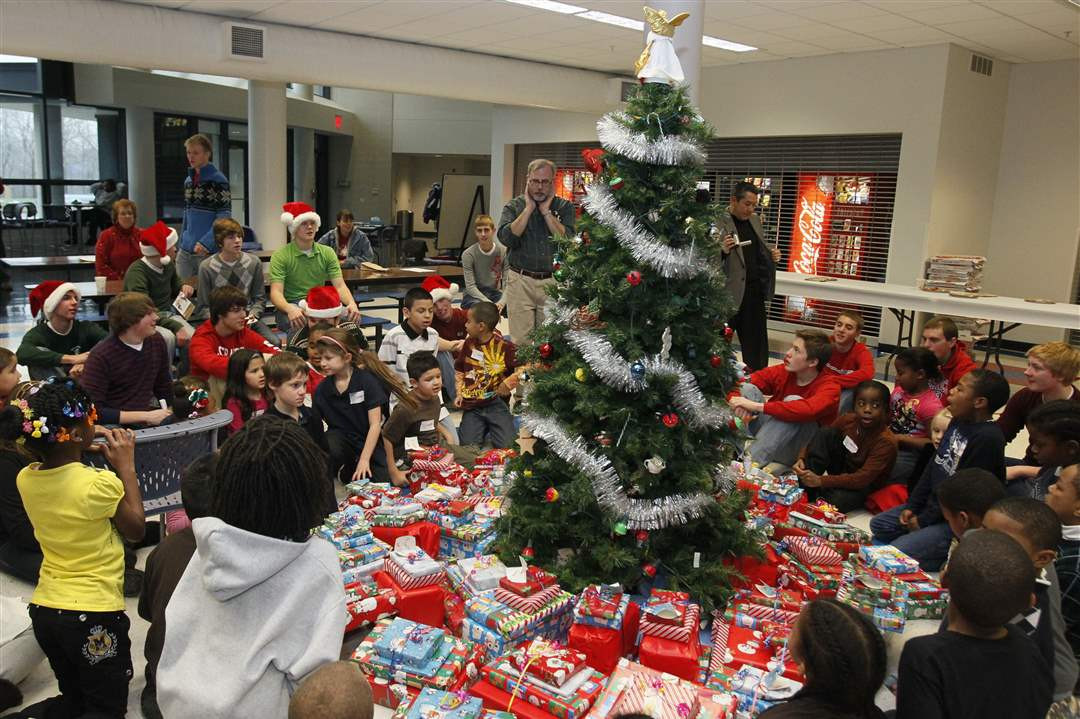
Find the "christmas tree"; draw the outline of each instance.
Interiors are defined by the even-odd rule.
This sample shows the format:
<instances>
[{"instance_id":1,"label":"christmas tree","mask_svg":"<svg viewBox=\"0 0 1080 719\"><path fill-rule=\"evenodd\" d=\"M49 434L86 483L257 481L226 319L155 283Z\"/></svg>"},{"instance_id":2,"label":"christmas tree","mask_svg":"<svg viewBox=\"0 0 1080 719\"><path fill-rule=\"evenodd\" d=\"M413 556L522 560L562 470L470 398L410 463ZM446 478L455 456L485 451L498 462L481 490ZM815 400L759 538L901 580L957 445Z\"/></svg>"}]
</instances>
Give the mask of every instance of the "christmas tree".
<instances>
[{"instance_id":1,"label":"christmas tree","mask_svg":"<svg viewBox=\"0 0 1080 719\"><path fill-rule=\"evenodd\" d=\"M656 576L670 587L689 592L709 608L727 600L731 570L722 559L755 552L756 543L742 521L746 498L735 490L726 470L743 435L724 400L739 380L725 320L734 310L724 288L719 240L711 228L719 206L699 203L696 192L712 130L691 105L684 87L672 81L683 77L667 36L645 49L638 76L668 80L643 82L622 112L608 113L597 125L603 149L583 152L593 176L573 237L556 238L555 286L546 319L519 354L530 365L522 424L537 440L533 450L514 461L509 506L499 525L499 551L504 561L516 563L519 554L558 574L564 587L576 591L588 583L620 582L629 589ZM668 63L667 72L652 72L658 57Z\"/></svg>"}]
</instances>

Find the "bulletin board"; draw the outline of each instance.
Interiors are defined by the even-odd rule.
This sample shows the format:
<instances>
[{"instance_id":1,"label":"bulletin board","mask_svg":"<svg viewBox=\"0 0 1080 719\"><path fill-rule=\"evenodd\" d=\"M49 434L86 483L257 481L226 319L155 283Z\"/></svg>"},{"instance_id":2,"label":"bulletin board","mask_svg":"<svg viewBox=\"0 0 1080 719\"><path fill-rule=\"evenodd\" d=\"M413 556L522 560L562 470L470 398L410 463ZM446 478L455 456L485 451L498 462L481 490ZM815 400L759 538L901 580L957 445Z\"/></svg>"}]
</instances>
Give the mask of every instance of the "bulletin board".
<instances>
[{"instance_id":1,"label":"bulletin board","mask_svg":"<svg viewBox=\"0 0 1080 719\"><path fill-rule=\"evenodd\" d=\"M438 250L463 249L475 240L471 229L474 216L481 214L492 214L487 206L489 196L490 176L481 175L444 174L442 178L442 195L441 210L436 245ZM476 188L480 188L479 195Z\"/></svg>"}]
</instances>

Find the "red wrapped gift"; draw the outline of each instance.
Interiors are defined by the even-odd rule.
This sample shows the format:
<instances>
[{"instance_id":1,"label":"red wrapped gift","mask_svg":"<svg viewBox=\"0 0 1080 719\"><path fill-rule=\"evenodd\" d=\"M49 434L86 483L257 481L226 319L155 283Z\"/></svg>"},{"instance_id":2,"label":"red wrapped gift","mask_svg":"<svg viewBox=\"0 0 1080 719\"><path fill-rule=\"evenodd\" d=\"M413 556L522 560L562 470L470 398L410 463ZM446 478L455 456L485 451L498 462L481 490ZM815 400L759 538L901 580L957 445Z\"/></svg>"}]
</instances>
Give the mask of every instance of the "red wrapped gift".
<instances>
[{"instance_id":1,"label":"red wrapped gift","mask_svg":"<svg viewBox=\"0 0 1080 719\"><path fill-rule=\"evenodd\" d=\"M492 685L487 681L482 679L472 685L468 690L472 695L481 699L486 709L497 711L509 711L518 719L552 719L552 715L532 705L527 701L520 698L516 699L506 692Z\"/></svg>"},{"instance_id":2,"label":"red wrapped gift","mask_svg":"<svg viewBox=\"0 0 1080 719\"><path fill-rule=\"evenodd\" d=\"M572 649L562 648L543 638L538 638L520 647L509 655L510 662L521 672L525 672L538 678L542 681L560 687L571 677L575 675L585 664L585 655Z\"/></svg>"},{"instance_id":3,"label":"red wrapped gift","mask_svg":"<svg viewBox=\"0 0 1080 719\"><path fill-rule=\"evenodd\" d=\"M371 526L371 532L378 539L393 547L400 536L412 536L416 538L417 546L422 549L431 557L439 557L440 530L438 526L431 522L423 521L400 527Z\"/></svg>"},{"instance_id":4,"label":"red wrapped gift","mask_svg":"<svg viewBox=\"0 0 1080 719\"><path fill-rule=\"evenodd\" d=\"M764 558L759 558L747 555L735 558L727 557L723 561L739 572L746 579L740 579L734 575L731 579L732 587L738 589L750 588L758 584L766 586L777 586L779 575L778 566L781 558L772 543L767 543L763 546Z\"/></svg>"},{"instance_id":5,"label":"red wrapped gift","mask_svg":"<svg viewBox=\"0 0 1080 719\"><path fill-rule=\"evenodd\" d=\"M569 631L568 646L584 654L587 665L607 675L613 671L620 658L631 653L634 648L639 627L640 609L636 603L630 602L627 607L621 628L616 629L576 623L572 625Z\"/></svg>"},{"instance_id":6,"label":"red wrapped gift","mask_svg":"<svg viewBox=\"0 0 1080 719\"><path fill-rule=\"evenodd\" d=\"M816 566L821 565L840 566L843 560L842 556L823 539L819 537L808 536L804 537L791 537L785 540L789 551L805 566Z\"/></svg>"},{"instance_id":7,"label":"red wrapped gift","mask_svg":"<svg viewBox=\"0 0 1080 719\"><path fill-rule=\"evenodd\" d=\"M398 616L419 623L441 628L444 624L444 607L443 598L446 590L441 585L433 585L411 590L407 590L399 586L391 575L383 571L376 571L373 576L377 584L381 587L395 590L398 598L397 606Z\"/></svg>"},{"instance_id":8,"label":"red wrapped gift","mask_svg":"<svg viewBox=\"0 0 1080 719\"><path fill-rule=\"evenodd\" d=\"M752 590L739 590L733 597L732 602L751 603L770 608L776 607L784 610L796 612L800 611L804 603L803 598L799 592L789 588L767 587L763 585L756 585ZM723 616L722 612L714 612L714 617Z\"/></svg>"},{"instance_id":9,"label":"red wrapped gift","mask_svg":"<svg viewBox=\"0 0 1080 719\"><path fill-rule=\"evenodd\" d=\"M699 672L699 662L702 652L696 629L688 640L676 640L647 635L643 637L638 651L640 664L656 670L669 673L692 682L697 681Z\"/></svg>"},{"instance_id":10,"label":"red wrapped gift","mask_svg":"<svg viewBox=\"0 0 1080 719\"><path fill-rule=\"evenodd\" d=\"M521 596L526 597L539 592L558 583L558 578L554 575L534 566L528 566L525 573L524 581L516 581L511 578L515 572L521 573L519 568L508 568L506 576L500 579L500 587Z\"/></svg>"},{"instance_id":11,"label":"red wrapped gift","mask_svg":"<svg viewBox=\"0 0 1080 719\"><path fill-rule=\"evenodd\" d=\"M443 601L446 629L459 638L462 636L462 626L465 616L464 603L461 597L453 592L445 591Z\"/></svg>"},{"instance_id":12,"label":"red wrapped gift","mask_svg":"<svg viewBox=\"0 0 1080 719\"><path fill-rule=\"evenodd\" d=\"M345 585L347 596L357 596L359 601L347 602L347 610L350 616L349 622L346 627L346 633L375 622L382 618L394 615L397 610L398 597L395 591L389 588L377 589L372 595L362 582L357 582Z\"/></svg>"},{"instance_id":13,"label":"red wrapped gift","mask_svg":"<svg viewBox=\"0 0 1080 719\"><path fill-rule=\"evenodd\" d=\"M652 615L647 613L643 615L641 622L641 631L644 635L681 642L686 642L698 634L700 626L700 606L696 604L686 604L682 624L677 626L664 622L652 621Z\"/></svg>"},{"instance_id":14,"label":"red wrapped gift","mask_svg":"<svg viewBox=\"0 0 1080 719\"><path fill-rule=\"evenodd\" d=\"M774 527L773 539L778 541L795 537L803 537L814 536L805 530L785 524L779 524ZM847 558L851 553L858 551L859 543L849 542L824 540L843 558Z\"/></svg>"},{"instance_id":15,"label":"red wrapped gift","mask_svg":"<svg viewBox=\"0 0 1080 719\"><path fill-rule=\"evenodd\" d=\"M373 700L375 704L386 707L393 710L403 703L409 704L419 693L419 689L364 673L371 687Z\"/></svg>"},{"instance_id":16,"label":"red wrapped gift","mask_svg":"<svg viewBox=\"0 0 1080 719\"><path fill-rule=\"evenodd\" d=\"M680 626L684 623L687 605L690 597L687 593L667 590L653 589L645 606L645 621L656 624L669 624L675 626Z\"/></svg>"},{"instance_id":17,"label":"red wrapped gift","mask_svg":"<svg viewBox=\"0 0 1080 719\"><path fill-rule=\"evenodd\" d=\"M735 669L744 665L750 665L767 672L773 669L772 663L782 657L784 661L781 673L786 677L798 681L803 681L803 677L792 659L789 651L778 641L770 641L766 631L734 625L729 625L727 637L727 650L731 659L730 666ZM773 630L779 629L783 633L783 625L773 625ZM718 648L714 647L714 653Z\"/></svg>"},{"instance_id":18,"label":"red wrapped gift","mask_svg":"<svg viewBox=\"0 0 1080 719\"><path fill-rule=\"evenodd\" d=\"M472 513L477 502L475 501L453 500L448 503L446 513L458 517L464 516Z\"/></svg>"}]
</instances>

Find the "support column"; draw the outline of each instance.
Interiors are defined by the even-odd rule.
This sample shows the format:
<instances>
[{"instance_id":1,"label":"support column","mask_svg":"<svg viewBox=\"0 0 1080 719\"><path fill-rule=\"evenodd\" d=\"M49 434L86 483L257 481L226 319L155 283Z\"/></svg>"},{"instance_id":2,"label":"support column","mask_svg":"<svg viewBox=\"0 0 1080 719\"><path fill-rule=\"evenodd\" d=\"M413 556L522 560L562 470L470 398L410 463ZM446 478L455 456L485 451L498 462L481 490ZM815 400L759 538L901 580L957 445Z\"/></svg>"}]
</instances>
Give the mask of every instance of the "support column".
<instances>
[{"instance_id":1,"label":"support column","mask_svg":"<svg viewBox=\"0 0 1080 719\"><path fill-rule=\"evenodd\" d=\"M316 202L315 191L315 151L314 132L311 128L293 127L293 160L294 176L288 180L291 191L290 200L305 201L315 207ZM314 98L314 86L310 84L293 83L292 93L301 100L312 102ZM329 222L328 218L323 218L324 225Z\"/></svg>"},{"instance_id":2,"label":"support column","mask_svg":"<svg viewBox=\"0 0 1080 719\"><path fill-rule=\"evenodd\" d=\"M286 95L284 83L249 80L248 86L248 126L249 142L248 165L249 202L250 214L247 220L265 249L276 249L286 244L287 232L280 220L283 205L286 200L284 177L286 170Z\"/></svg>"},{"instance_id":3,"label":"support column","mask_svg":"<svg viewBox=\"0 0 1080 719\"><path fill-rule=\"evenodd\" d=\"M689 12L690 16L676 29L674 36L674 46L689 88L688 92L690 100L695 106L699 106L699 93L703 29L705 9L703 0L656 0L649 5L657 10L664 10L669 18L683 12ZM647 37L649 30L647 22L644 35Z\"/></svg>"},{"instance_id":4,"label":"support column","mask_svg":"<svg viewBox=\"0 0 1080 719\"><path fill-rule=\"evenodd\" d=\"M145 107L127 107L125 113L128 197L136 204L138 225L146 227L153 224L161 214L157 204L155 159L153 150L154 142L153 111Z\"/></svg>"}]
</instances>

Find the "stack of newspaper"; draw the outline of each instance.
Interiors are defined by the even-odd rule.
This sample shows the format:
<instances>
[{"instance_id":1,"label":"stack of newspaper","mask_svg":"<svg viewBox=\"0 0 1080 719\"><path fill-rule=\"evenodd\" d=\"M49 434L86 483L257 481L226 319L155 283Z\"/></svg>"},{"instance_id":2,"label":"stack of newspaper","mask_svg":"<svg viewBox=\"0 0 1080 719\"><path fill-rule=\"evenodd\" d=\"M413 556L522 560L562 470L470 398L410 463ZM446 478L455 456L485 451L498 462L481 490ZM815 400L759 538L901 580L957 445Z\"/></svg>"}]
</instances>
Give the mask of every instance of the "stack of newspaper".
<instances>
[{"instance_id":1,"label":"stack of newspaper","mask_svg":"<svg viewBox=\"0 0 1080 719\"><path fill-rule=\"evenodd\" d=\"M983 270L986 260L984 256L964 255L936 255L930 257L926 263L924 289L947 292L980 292Z\"/></svg>"}]
</instances>

